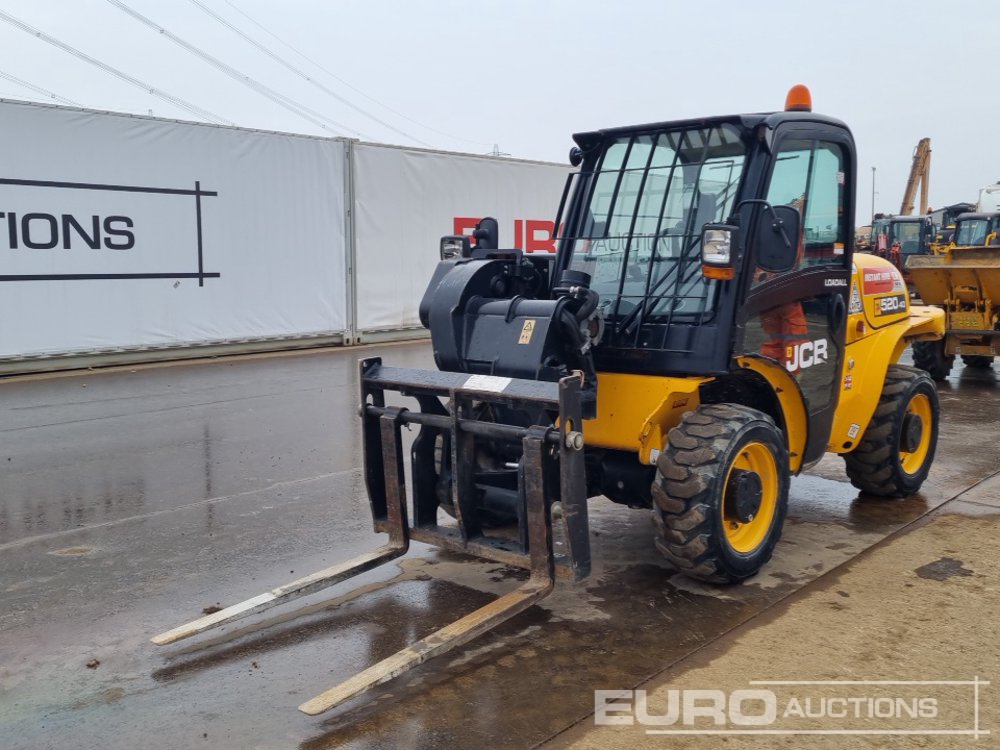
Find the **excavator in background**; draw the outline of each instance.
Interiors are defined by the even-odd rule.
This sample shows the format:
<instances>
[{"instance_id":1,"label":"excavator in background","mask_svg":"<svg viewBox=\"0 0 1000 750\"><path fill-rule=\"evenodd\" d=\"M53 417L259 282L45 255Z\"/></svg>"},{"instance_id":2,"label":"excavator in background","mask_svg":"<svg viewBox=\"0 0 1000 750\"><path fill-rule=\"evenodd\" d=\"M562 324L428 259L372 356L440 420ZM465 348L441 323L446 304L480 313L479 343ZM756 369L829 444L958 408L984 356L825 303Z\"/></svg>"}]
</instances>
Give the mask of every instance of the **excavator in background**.
<instances>
[{"instance_id":1,"label":"excavator in background","mask_svg":"<svg viewBox=\"0 0 1000 750\"><path fill-rule=\"evenodd\" d=\"M931 149L929 138L921 138L914 150L911 168L906 184L899 215L874 215L869 251L892 262L905 276L906 258L911 255L930 253L934 234L934 227L927 216ZM917 216L913 216L915 195L919 185L920 191L920 209Z\"/></svg>"},{"instance_id":2,"label":"excavator in background","mask_svg":"<svg viewBox=\"0 0 1000 750\"><path fill-rule=\"evenodd\" d=\"M831 452L842 456L851 482L867 494L901 498L919 490L933 463L938 432L938 394L927 372L898 363L910 342L941 337L944 315L940 309L911 305L901 273L886 260L852 251L857 165L853 136L844 122L812 112L810 92L801 84L790 91L784 111L707 117L576 133L569 163L580 169L569 176L557 214L557 254L500 248L496 219L482 219L474 237L445 236L419 314L430 335L437 370L400 369L368 356L359 363L359 409L365 480L376 532L388 533L387 545L156 636L153 643L167 645L330 586L406 554L411 539L523 569L529 576L519 587L298 707L317 715L515 617L551 592L557 576L578 581L590 574L589 497L646 510L653 522L650 540L676 572L704 581L733 585L754 576L771 558L787 513L790 479Z\"/></svg>"},{"instance_id":3,"label":"excavator in background","mask_svg":"<svg viewBox=\"0 0 1000 750\"><path fill-rule=\"evenodd\" d=\"M930 165L931 151L929 138L922 138L915 147L909 176L905 188L900 211L900 216L910 216L914 210L914 200L918 183L920 187L920 209L918 214L922 216L928 213L928 200Z\"/></svg>"},{"instance_id":4,"label":"excavator in background","mask_svg":"<svg viewBox=\"0 0 1000 750\"><path fill-rule=\"evenodd\" d=\"M909 279L905 270L907 258L913 255L925 255L931 253L935 234L933 223L928 216L877 215L873 225L869 252L888 260L902 272L909 285Z\"/></svg>"}]
</instances>

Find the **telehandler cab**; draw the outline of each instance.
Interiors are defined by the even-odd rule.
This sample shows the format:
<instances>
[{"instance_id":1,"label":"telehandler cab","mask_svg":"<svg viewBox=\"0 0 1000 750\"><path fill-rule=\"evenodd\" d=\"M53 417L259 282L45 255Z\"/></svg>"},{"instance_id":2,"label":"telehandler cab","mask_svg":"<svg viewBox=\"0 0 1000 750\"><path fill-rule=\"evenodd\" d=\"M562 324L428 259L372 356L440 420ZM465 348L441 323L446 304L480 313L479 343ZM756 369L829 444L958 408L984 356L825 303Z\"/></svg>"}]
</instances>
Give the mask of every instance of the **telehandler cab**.
<instances>
[{"instance_id":1,"label":"telehandler cab","mask_svg":"<svg viewBox=\"0 0 1000 750\"><path fill-rule=\"evenodd\" d=\"M652 510L655 543L676 570L711 582L739 582L757 573L772 555L786 513L789 479L830 452L843 454L851 482L871 495L902 496L918 490L932 465L938 431L938 395L928 374L896 363L909 342L943 335L943 311L911 306L902 276L887 260L852 252L856 165L853 137L843 122L811 112L806 87L796 86L784 111L651 124L576 134L570 160L580 171L569 178L559 210L560 239L555 257L498 248L496 221L483 219L473 238L447 237L419 313L431 333L437 371L401 369L369 357L360 363L361 412L366 482L376 530L389 533L387 546L156 636L154 643L168 644L327 587L406 553L410 539L528 569L531 577L522 586L300 706L307 714L318 714L513 617L550 592L557 574L579 581L591 571L587 498L603 495L615 502ZM410 451L412 498L407 494L401 427L420 426ZM387 391L413 398L419 410L387 403Z\"/></svg>"}]
</instances>

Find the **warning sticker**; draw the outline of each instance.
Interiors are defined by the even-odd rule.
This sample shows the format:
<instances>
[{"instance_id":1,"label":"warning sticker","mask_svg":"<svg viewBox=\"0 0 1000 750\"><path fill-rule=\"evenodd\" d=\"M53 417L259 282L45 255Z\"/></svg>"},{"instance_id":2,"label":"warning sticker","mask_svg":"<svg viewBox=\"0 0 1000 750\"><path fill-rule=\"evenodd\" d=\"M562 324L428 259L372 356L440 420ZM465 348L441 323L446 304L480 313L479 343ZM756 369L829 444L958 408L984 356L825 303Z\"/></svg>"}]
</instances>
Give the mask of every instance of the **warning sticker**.
<instances>
[{"instance_id":1,"label":"warning sticker","mask_svg":"<svg viewBox=\"0 0 1000 750\"><path fill-rule=\"evenodd\" d=\"M464 383L463 388L482 392L499 393L503 391L511 382L511 378L507 378L487 375L471 375Z\"/></svg>"},{"instance_id":2,"label":"warning sticker","mask_svg":"<svg viewBox=\"0 0 1000 750\"><path fill-rule=\"evenodd\" d=\"M518 344L529 344L531 340L536 323L535 319L525 319L518 342Z\"/></svg>"},{"instance_id":3,"label":"warning sticker","mask_svg":"<svg viewBox=\"0 0 1000 750\"><path fill-rule=\"evenodd\" d=\"M862 312L863 308L860 294L857 285L853 284L852 286L849 307L849 314L853 314Z\"/></svg>"},{"instance_id":4,"label":"warning sticker","mask_svg":"<svg viewBox=\"0 0 1000 750\"><path fill-rule=\"evenodd\" d=\"M856 438L860 431L860 425L856 423L852 423L848 431L848 437L852 439Z\"/></svg>"}]
</instances>

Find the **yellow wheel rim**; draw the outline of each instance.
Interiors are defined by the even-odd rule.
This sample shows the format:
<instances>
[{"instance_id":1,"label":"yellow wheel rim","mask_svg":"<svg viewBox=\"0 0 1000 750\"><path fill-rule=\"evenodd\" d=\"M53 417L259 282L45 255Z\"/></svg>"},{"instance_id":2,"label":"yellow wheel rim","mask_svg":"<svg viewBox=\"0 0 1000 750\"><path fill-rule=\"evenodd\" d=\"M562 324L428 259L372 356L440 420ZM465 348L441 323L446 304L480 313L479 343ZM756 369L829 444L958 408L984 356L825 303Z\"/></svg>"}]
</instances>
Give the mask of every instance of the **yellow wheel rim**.
<instances>
[{"instance_id":1,"label":"yellow wheel rim","mask_svg":"<svg viewBox=\"0 0 1000 750\"><path fill-rule=\"evenodd\" d=\"M723 529L727 541L734 550L741 553L750 553L759 547L764 541L773 522L777 506L779 486L777 465L771 449L765 444L760 442L751 442L741 448L728 470L723 487L722 514ZM726 495L729 491L730 477L734 468L754 472L759 477L761 485L761 499L759 509L752 519L742 521L733 511Z\"/></svg>"},{"instance_id":2,"label":"yellow wheel rim","mask_svg":"<svg viewBox=\"0 0 1000 750\"><path fill-rule=\"evenodd\" d=\"M926 394L918 393L910 401L907 406L906 415L912 415L920 419L922 427L919 442L913 451L905 451L900 446L899 453L900 464L904 472L911 475L917 473L925 463L930 450L933 422L932 408L930 399Z\"/></svg>"}]
</instances>

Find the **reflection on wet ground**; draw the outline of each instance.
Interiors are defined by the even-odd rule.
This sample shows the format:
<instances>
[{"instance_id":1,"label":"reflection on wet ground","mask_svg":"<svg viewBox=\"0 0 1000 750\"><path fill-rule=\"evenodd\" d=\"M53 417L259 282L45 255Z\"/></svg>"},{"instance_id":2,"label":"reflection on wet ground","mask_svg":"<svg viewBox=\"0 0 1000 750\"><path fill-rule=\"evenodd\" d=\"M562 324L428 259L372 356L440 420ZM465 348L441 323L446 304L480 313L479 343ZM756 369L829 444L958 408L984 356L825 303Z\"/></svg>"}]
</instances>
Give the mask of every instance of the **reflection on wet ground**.
<instances>
[{"instance_id":1,"label":"reflection on wet ground","mask_svg":"<svg viewBox=\"0 0 1000 750\"><path fill-rule=\"evenodd\" d=\"M762 574L742 586L718 588L694 583L670 571L653 548L648 514L596 500L591 504L595 575L579 585L560 582L553 596L467 646L318 719L298 714L297 704L515 586L521 575L502 566L417 546L405 560L324 593L233 626L226 639L214 636L157 650L147 638L215 606L232 603L371 548L382 540L371 534L355 422L357 351L340 351L3 383L0 398L11 418L0 432L0 561L0 727L7 747L187 747L209 741L214 747L392 748L533 747L591 712L594 688L632 688L996 471L1000 447L983 437L983 415L994 408L993 373L957 371L941 389L943 416L938 461L921 494L901 501L861 496L846 480L841 459L831 456L792 483L789 519L774 558ZM429 366L426 344L387 347L384 358L405 366ZM996 502L972 491L962 497L978 508Z\"/></svg>"}]
</instances>

